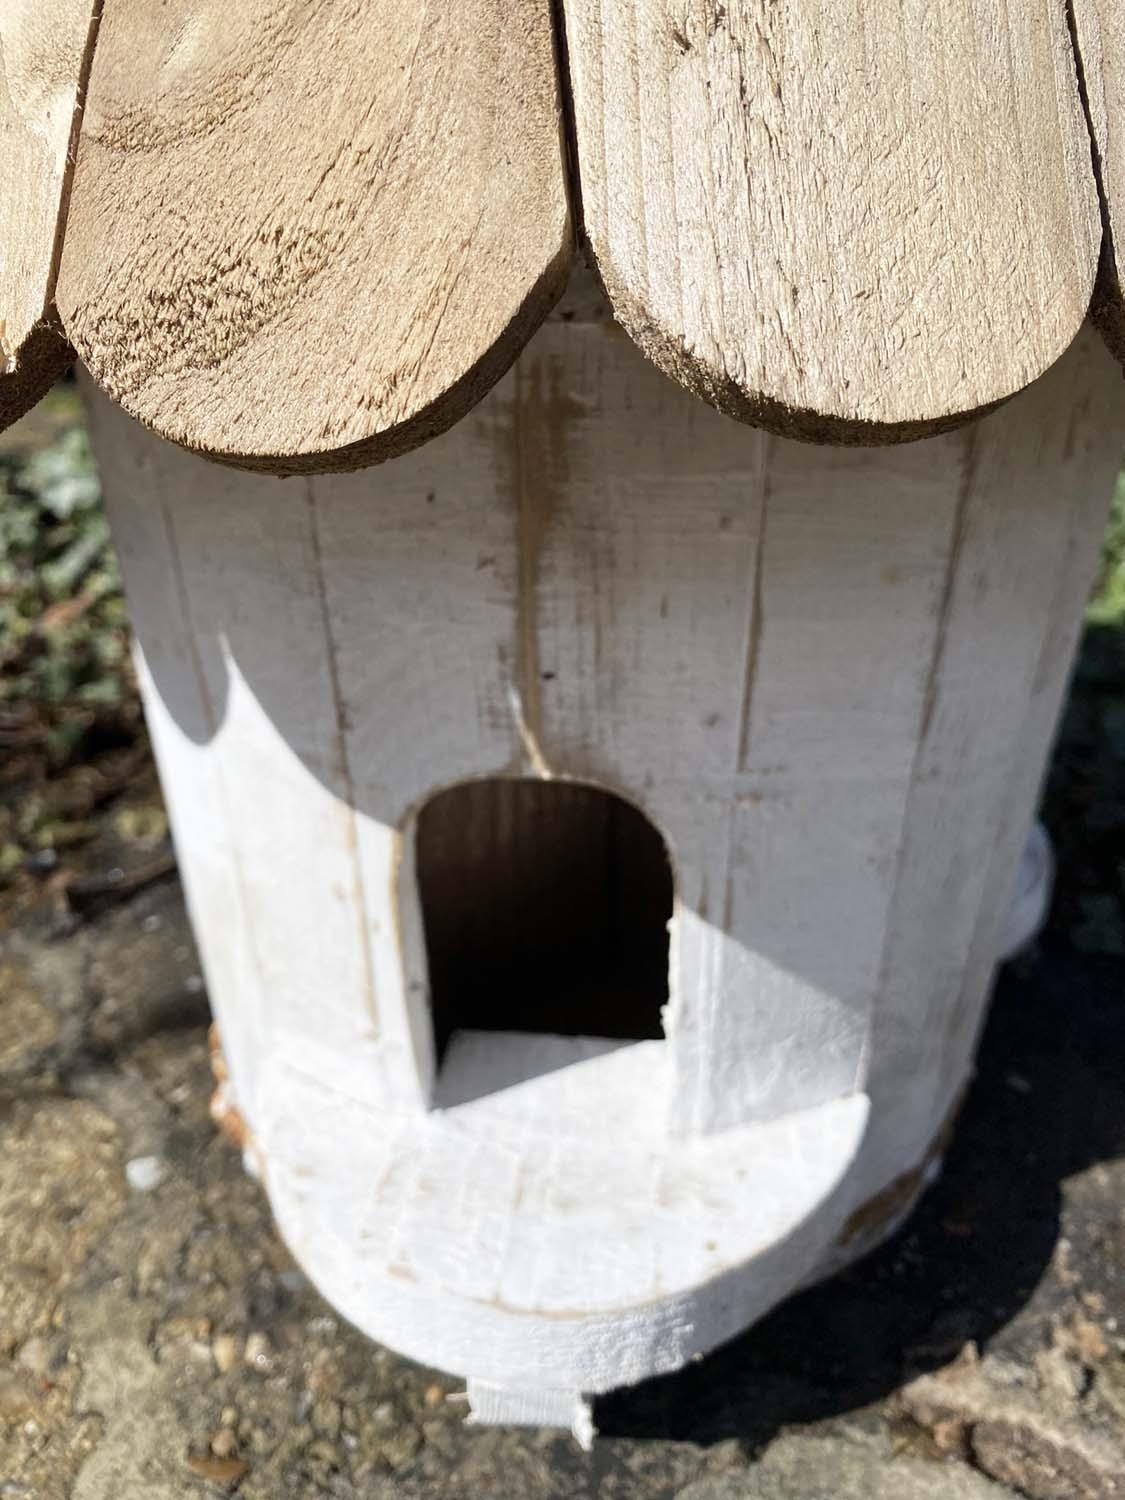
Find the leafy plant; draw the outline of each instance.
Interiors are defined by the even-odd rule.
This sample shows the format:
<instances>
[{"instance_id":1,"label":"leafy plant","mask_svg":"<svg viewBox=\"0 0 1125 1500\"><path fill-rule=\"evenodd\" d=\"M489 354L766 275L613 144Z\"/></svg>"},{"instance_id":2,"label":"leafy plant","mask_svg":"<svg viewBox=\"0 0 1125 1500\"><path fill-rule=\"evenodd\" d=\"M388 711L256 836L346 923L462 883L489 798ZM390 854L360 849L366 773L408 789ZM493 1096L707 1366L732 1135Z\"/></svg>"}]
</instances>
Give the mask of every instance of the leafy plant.
<instances>
[{"instance_id":1,"label":"leafy plant","mask_svg":"<svg viewBox=\"0 0 1125 1500\"><path fill-rule=\"evenodd\" d=\"M1102 556L1102 565L1088 611L1088 622L1093 625L1125 626L1125 472L1119 478L1111 510Z\"/></svg>"},{"instance_id":2,"label":"leafy plant","mask_svg":"<svg viewBox=\"0 0 1125 1500\"><path fill-rule=\"evenodd\" d=\"M72 389L64 386L52 393L32 417L7 433L0 460L0 886L47 852L72 847L92 834L88 815L99 795L89 772L111 754L144 746L144 730L129 656L127 613L80 405Z\"/></svg>"}]
</instances>

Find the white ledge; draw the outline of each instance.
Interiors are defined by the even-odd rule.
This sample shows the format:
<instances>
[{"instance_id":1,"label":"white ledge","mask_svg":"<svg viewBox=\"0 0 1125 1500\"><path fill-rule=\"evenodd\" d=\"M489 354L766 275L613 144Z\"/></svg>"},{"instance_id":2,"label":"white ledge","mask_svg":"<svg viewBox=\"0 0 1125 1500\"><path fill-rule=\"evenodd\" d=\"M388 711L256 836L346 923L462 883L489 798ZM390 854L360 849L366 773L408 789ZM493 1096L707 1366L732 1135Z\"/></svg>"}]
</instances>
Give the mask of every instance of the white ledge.
<instances>
[{"instance_id":1,"label":"white ledge","mask_svg":"<svg viewBox=\"0 0 1125 1500\"><path fill-rule=\"evenodd\" d=\"M323 1293L367 1333L409 1356L511 1391L564 1390L593 1394L682 1364L742 1330L805 1278L840 1230L844 1207L833 1198L862 1140L868 1112L867 1096L855 1094L777 1119L697 1138L678 1139L667 1134L667 1054L661 1042L624 1044L589 1038L470 1032L455 1036L438 1085L447 1107L411 1112L359 1101L289 1061L273 1071L263 1091L260 1136L268 1189L282 1232Z\"/></svg>"}]
</instances>

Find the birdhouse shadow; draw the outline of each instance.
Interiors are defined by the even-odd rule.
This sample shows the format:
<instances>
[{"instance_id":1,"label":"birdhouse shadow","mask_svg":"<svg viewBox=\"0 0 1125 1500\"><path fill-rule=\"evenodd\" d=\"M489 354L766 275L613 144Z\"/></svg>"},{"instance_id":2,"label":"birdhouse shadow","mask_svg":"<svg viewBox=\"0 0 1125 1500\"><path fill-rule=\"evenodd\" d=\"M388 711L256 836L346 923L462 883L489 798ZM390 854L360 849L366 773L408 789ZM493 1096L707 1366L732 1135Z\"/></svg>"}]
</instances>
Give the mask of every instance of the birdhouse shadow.
<instances>
[{"instance_id":1,"label":"birdhouse shadow","mask_svg":"<svg viewBox=\"0 0 1125 1500\"><path fill-rule=\"evenodd\" d=\"M1051 1318L1072 1316L1080 1294L1111 1290L1119 1241L1119 1179L1074 1193L1066 1185L1087 1169L1125 1154L1125 1022L1120 1001L1120 962L1075 954L1063 933L1053 929L1035 952L1002 970L971 1087L939 1179L892 1240L842 1274L790 1299L744 1335L683 1372L615 1393L597 1403L597 1425L604 1436L692 1441L705 1445L734 1438L751 1451L763 1448L783 1425L816 1422L863 1410L890 1397L906 1380L954 1361L968 1343L1027 1364L1051 1341Z\"/></svg>"}]
</instances>

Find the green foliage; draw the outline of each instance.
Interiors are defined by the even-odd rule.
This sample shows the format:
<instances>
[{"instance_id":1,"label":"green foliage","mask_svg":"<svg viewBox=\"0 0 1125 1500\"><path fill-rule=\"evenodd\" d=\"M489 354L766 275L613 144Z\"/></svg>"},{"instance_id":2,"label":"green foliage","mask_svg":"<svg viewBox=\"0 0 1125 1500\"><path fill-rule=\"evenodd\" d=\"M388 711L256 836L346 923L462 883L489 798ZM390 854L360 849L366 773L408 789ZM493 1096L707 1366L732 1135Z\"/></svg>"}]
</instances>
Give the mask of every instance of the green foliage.
<instances>
[{"instance_id":1,"label":"green foliage","mask_svg":"<svg viewBox=\"0 0 1125 1500\"><path fill-rule=\"evenodd\" d=\"M27 458L17 452L0 456L0 715L15 716L32 736L38 721L56 762L66 762L78 749L91 721L90 710L120 704L128 690L127 623L118 571L100 501L100 492L84 429L76 419L63 425L52 443Z\"/></svg>"},{"instance_id":2,"label":"green foliage","mask_svg":"<svg viewBox=\"0 0 1125 1500\"><path fill-rule=\"evenodd\" d=\"M1058 856L1058 878L1053 925L1079 951L1111 959L1125 957L1125 642L1125 474L1118 483L1103 547L1101 568L1087 613L1087 627L1059 732L1045 794L1045 815Z\"/></svg>"},{"instance_id":3,"label":"green foliage","mask_svg":"<svg viewBox=\"0 0 1125 1500\"><path fill-rule=\"evenodd\" d=\"M1125 626L1125 472L1119 479L1112 507L1102 555L1102 566L1088 612L1088 622L1092 625Z\"/></svg>"},{"instance_id":4,"label":"green foliage","mask_svg":"<svg viewBox=\"0 0 1125 1500\"><path fill-rule=\"evenodd\" d=\"M28 868L50 869L56 851L72 848L94 835L89 815L111 783L105 772L107 757L144 755L143 729L129 655L127 614L80 406L72 389L60 387L27 419L7 433L0 451L0 888L23 876Z\"/></svg>"}]
</instances>

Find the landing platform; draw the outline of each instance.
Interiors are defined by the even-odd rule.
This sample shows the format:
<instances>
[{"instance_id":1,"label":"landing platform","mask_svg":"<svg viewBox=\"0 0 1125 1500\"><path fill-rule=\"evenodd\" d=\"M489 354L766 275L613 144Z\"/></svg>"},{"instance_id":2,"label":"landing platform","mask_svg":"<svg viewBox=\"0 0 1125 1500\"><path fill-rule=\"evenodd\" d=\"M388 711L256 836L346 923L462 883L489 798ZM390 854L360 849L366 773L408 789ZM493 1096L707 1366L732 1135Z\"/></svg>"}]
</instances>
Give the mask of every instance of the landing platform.
<instances>
[{"instance_id":1,"label":"landing platform","mask_svg":"<svg viewBox=\"0 0 1125 1500\"><path fill-rule=\"evenodd\" d=\"M695 1139L673 1139L666 1132L669 1056L664 1043L463 1031L450 1042L432 1110L403 1113L344 1096L292 1058L275 1068L266 1085L258 1124L268 1190L283 1234L320 1289L364 1331L401 1352L475 1379L521 1391L549 1388L595 1393L673 1368L740 1331L811 1273L841 1227L832 1196L857 1152L867 1118L867 1096L857 1094L782 1118Z\"/></svg>"}]
</instances>

